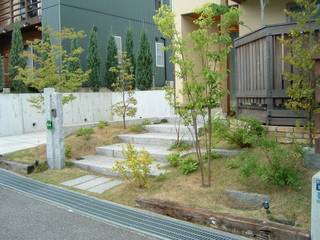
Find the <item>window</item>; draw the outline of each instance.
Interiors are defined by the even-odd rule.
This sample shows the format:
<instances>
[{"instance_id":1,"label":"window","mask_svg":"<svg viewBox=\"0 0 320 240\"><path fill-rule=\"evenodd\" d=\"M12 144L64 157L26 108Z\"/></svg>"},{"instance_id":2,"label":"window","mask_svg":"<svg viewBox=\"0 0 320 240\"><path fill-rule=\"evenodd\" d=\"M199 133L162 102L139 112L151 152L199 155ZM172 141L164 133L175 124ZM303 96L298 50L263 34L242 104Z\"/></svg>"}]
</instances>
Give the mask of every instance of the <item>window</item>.
<instances>
[{"instance_id":1,"label":"window","mask_svg":"<svg viewBox=\"0 0 320 240\"><path fill-rule=\"evenodd\" d=\"M164 44L160 42L156 42L155 49L156 47L156 67L165 67L165 57L164 48Z\"/></svg>"},{"instance_id":2,"label":"window","mask_svg":"<svg viewBox=\"0 0 320 240\"><path fill-rule=\"evenodd\" d=\"M155 10L158 10L161 6L162 4L162 0L155 0Z\"/></svg>"},{"instance_id":3,"label":"window","mask_svg":"<svg viewBox=\"0 0 320 240\"><path fill-rule=\"evenodd\" d=\"M172 0L155 0L155 10L158 10L161 6L165 4L171 7L172 7Z\"/></svg>"},{"instance_id":4,"label":"window","mask_svg":"<svg viewBox=\"0 0 320 240\"><path fill-rule=\"evenodd\" d=\"M119 56L122 52L122 38L119 36L114 36L115 41L117 48Z\"/></svg>"}]
</instances>

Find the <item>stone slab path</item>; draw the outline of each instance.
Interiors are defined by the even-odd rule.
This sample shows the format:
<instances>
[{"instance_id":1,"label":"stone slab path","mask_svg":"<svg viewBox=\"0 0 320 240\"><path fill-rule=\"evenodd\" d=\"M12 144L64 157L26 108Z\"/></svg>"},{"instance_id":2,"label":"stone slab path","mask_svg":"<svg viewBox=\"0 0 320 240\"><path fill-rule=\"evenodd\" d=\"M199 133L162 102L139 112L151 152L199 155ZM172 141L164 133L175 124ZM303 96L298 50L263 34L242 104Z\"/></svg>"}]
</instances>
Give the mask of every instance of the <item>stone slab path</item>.
<instances>
[{"instance_id":1,"label":"stone slab path","mask_svg":"<svg viewBox=\"0 0 320 240\"><path fill-rule=\"evenodd\" d=\"M86 175L81 177L61 183L62 185L75 188L77 189L84 190L89 192L101 194L106 191L116 186L120 185L122 182L121 180L103 177L96 176L94 175Z\"/></svg>"}]
</instances>

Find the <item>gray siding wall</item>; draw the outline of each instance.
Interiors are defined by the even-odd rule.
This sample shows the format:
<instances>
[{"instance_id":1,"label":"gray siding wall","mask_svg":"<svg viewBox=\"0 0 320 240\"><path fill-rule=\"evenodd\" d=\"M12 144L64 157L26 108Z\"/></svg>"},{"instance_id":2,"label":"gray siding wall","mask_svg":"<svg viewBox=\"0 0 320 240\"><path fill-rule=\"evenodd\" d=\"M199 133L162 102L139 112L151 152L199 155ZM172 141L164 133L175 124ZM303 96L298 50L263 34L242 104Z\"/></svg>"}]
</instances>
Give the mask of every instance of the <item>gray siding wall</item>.
<instances>
[{"instance_id":1,"label":"gray siding wall","mask_svg":"<svg viewBox=\"0 0 320 240\"><path fill-rule=\"evenodd\" d=\"M44 0L43 9L43 23L51 27L56 30L66 27L70 27L78 30L82 30L86 32L87 36L82 42L82 47L87 50L89 36L91 30L94 25L98 28L98 43L100 51L101 63L101 77L104 77L105 71L105 64L107 40L112 35L122 36L122 48L125 49L125 39L126 33L129 27L133 29L134 37L135 52L137 57L140 39L140 33L144 30L147 34L149 40L154 61L153 65L154 73L154 86L159 87L163 86L166 80L173 80L173 67L169 62L168 53L166 58L167 60L166 69L156 67L155 58L155 42L157 38L161 42L161 35L154 24L152 17L155 13L155 1L151 0L63 0ZM82 63L86 65L86 59L87 51L83 55Z\"/></svg>"}]
</instances>

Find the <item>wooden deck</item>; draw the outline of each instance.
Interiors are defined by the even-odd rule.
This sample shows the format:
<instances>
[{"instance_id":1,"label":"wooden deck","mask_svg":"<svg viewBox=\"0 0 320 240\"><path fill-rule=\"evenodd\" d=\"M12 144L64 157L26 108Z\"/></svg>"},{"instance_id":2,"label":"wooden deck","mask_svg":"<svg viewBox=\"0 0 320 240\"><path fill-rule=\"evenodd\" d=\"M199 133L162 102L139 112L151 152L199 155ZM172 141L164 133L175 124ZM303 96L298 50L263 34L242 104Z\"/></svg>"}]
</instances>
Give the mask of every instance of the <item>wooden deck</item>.
<instances>
[{"instance_id":1,"label":"wooden deck","mask_svg":"<svg viewBox=\"0 0 320 240\"><path fill-rule=\"evenodd\" d=\"M280 37L285 37L296 24L291 23L289 24L273 25L265 27L239 38L235 40L236 62L237 96L237 115L248 115L253 116L259 119L264 123L268 125L285 125L289 126L296 125L298 121L301 124L305 123L306 115L302 112L299 113L286 109L285 103L288 99L286 92L286 87L291 83L283 78L283 73L287 71L295 71L292 67L283 61L283 57L287 54L287 50L279 40ZM318 31L320 27L313 24L313 28Z\"/></svg>"}]
</instances>

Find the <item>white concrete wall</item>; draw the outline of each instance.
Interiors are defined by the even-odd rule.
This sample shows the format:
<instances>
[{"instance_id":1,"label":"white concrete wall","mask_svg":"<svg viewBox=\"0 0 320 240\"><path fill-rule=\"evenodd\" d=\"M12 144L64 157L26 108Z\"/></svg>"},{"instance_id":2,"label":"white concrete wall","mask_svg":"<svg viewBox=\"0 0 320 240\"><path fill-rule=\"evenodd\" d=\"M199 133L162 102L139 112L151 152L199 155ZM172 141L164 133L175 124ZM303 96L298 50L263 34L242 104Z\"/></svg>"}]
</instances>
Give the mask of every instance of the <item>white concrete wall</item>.
<instances>
[{"instance_id":1,"label":"white concrete wall","mask_svg":"<svg viewBox=\"0 0 320 240\"><path fill-rule=\"evenodd\" d=\"M168 117L173 116L173 111L165 99L165 92L162 90L156 90L152 91L136 91L135 93L135 97L137 100L137 113L135 117L133 118L127 118L130 119L148 118L163 117ZM121 95L118 93L113 93L112 96L112 103L114 104L120 101L121 101ZM122 118L114 115L113 116L112 120L115 121L122 120Z\"/></svg>"},{"instance_id":2,"label":"white concrete wall","mask_svg":"<svg viewBox=\"0 0 320 240\"><path fill-rule=\"evenodd\" d=\"M0 94L0 136L7 136L42 131L45 129L45 121L43 113L39 113L36 109L31 106L28 100L32 96L36 96L39 94ZM116 116L112 116L112 105L120 100L118 93L104 92L100 93L76 93L72 94L77 98L75 100L64 106L64 126L74 126L85 125L102 121L110 121L119 120L120 118ZM164 97L164 91L160 90L156 90L154 91L137 91L136 94L138 112L135 118L169 117L173 115L173 112Z\"/></svg>"},{"instance_id":3,"label":"white concrete wall","mask_svg":"<svg viewBox=\"0 0 320 240\"><path fill-rule=\"evenodd\" d=\"M266 25L278 24L287 22L287 17L284 11L287 7L289 3L293 3L293 0L270 0L268 4L265 9L264 23L263 21L262 23L260 6L260 2L256 0L247 0L238 6L242 14L240 16L240 21L244 23L244 25L240 25L239 33L241 37L246 34L256 30Z\"/></svg>"}]
</instances>

